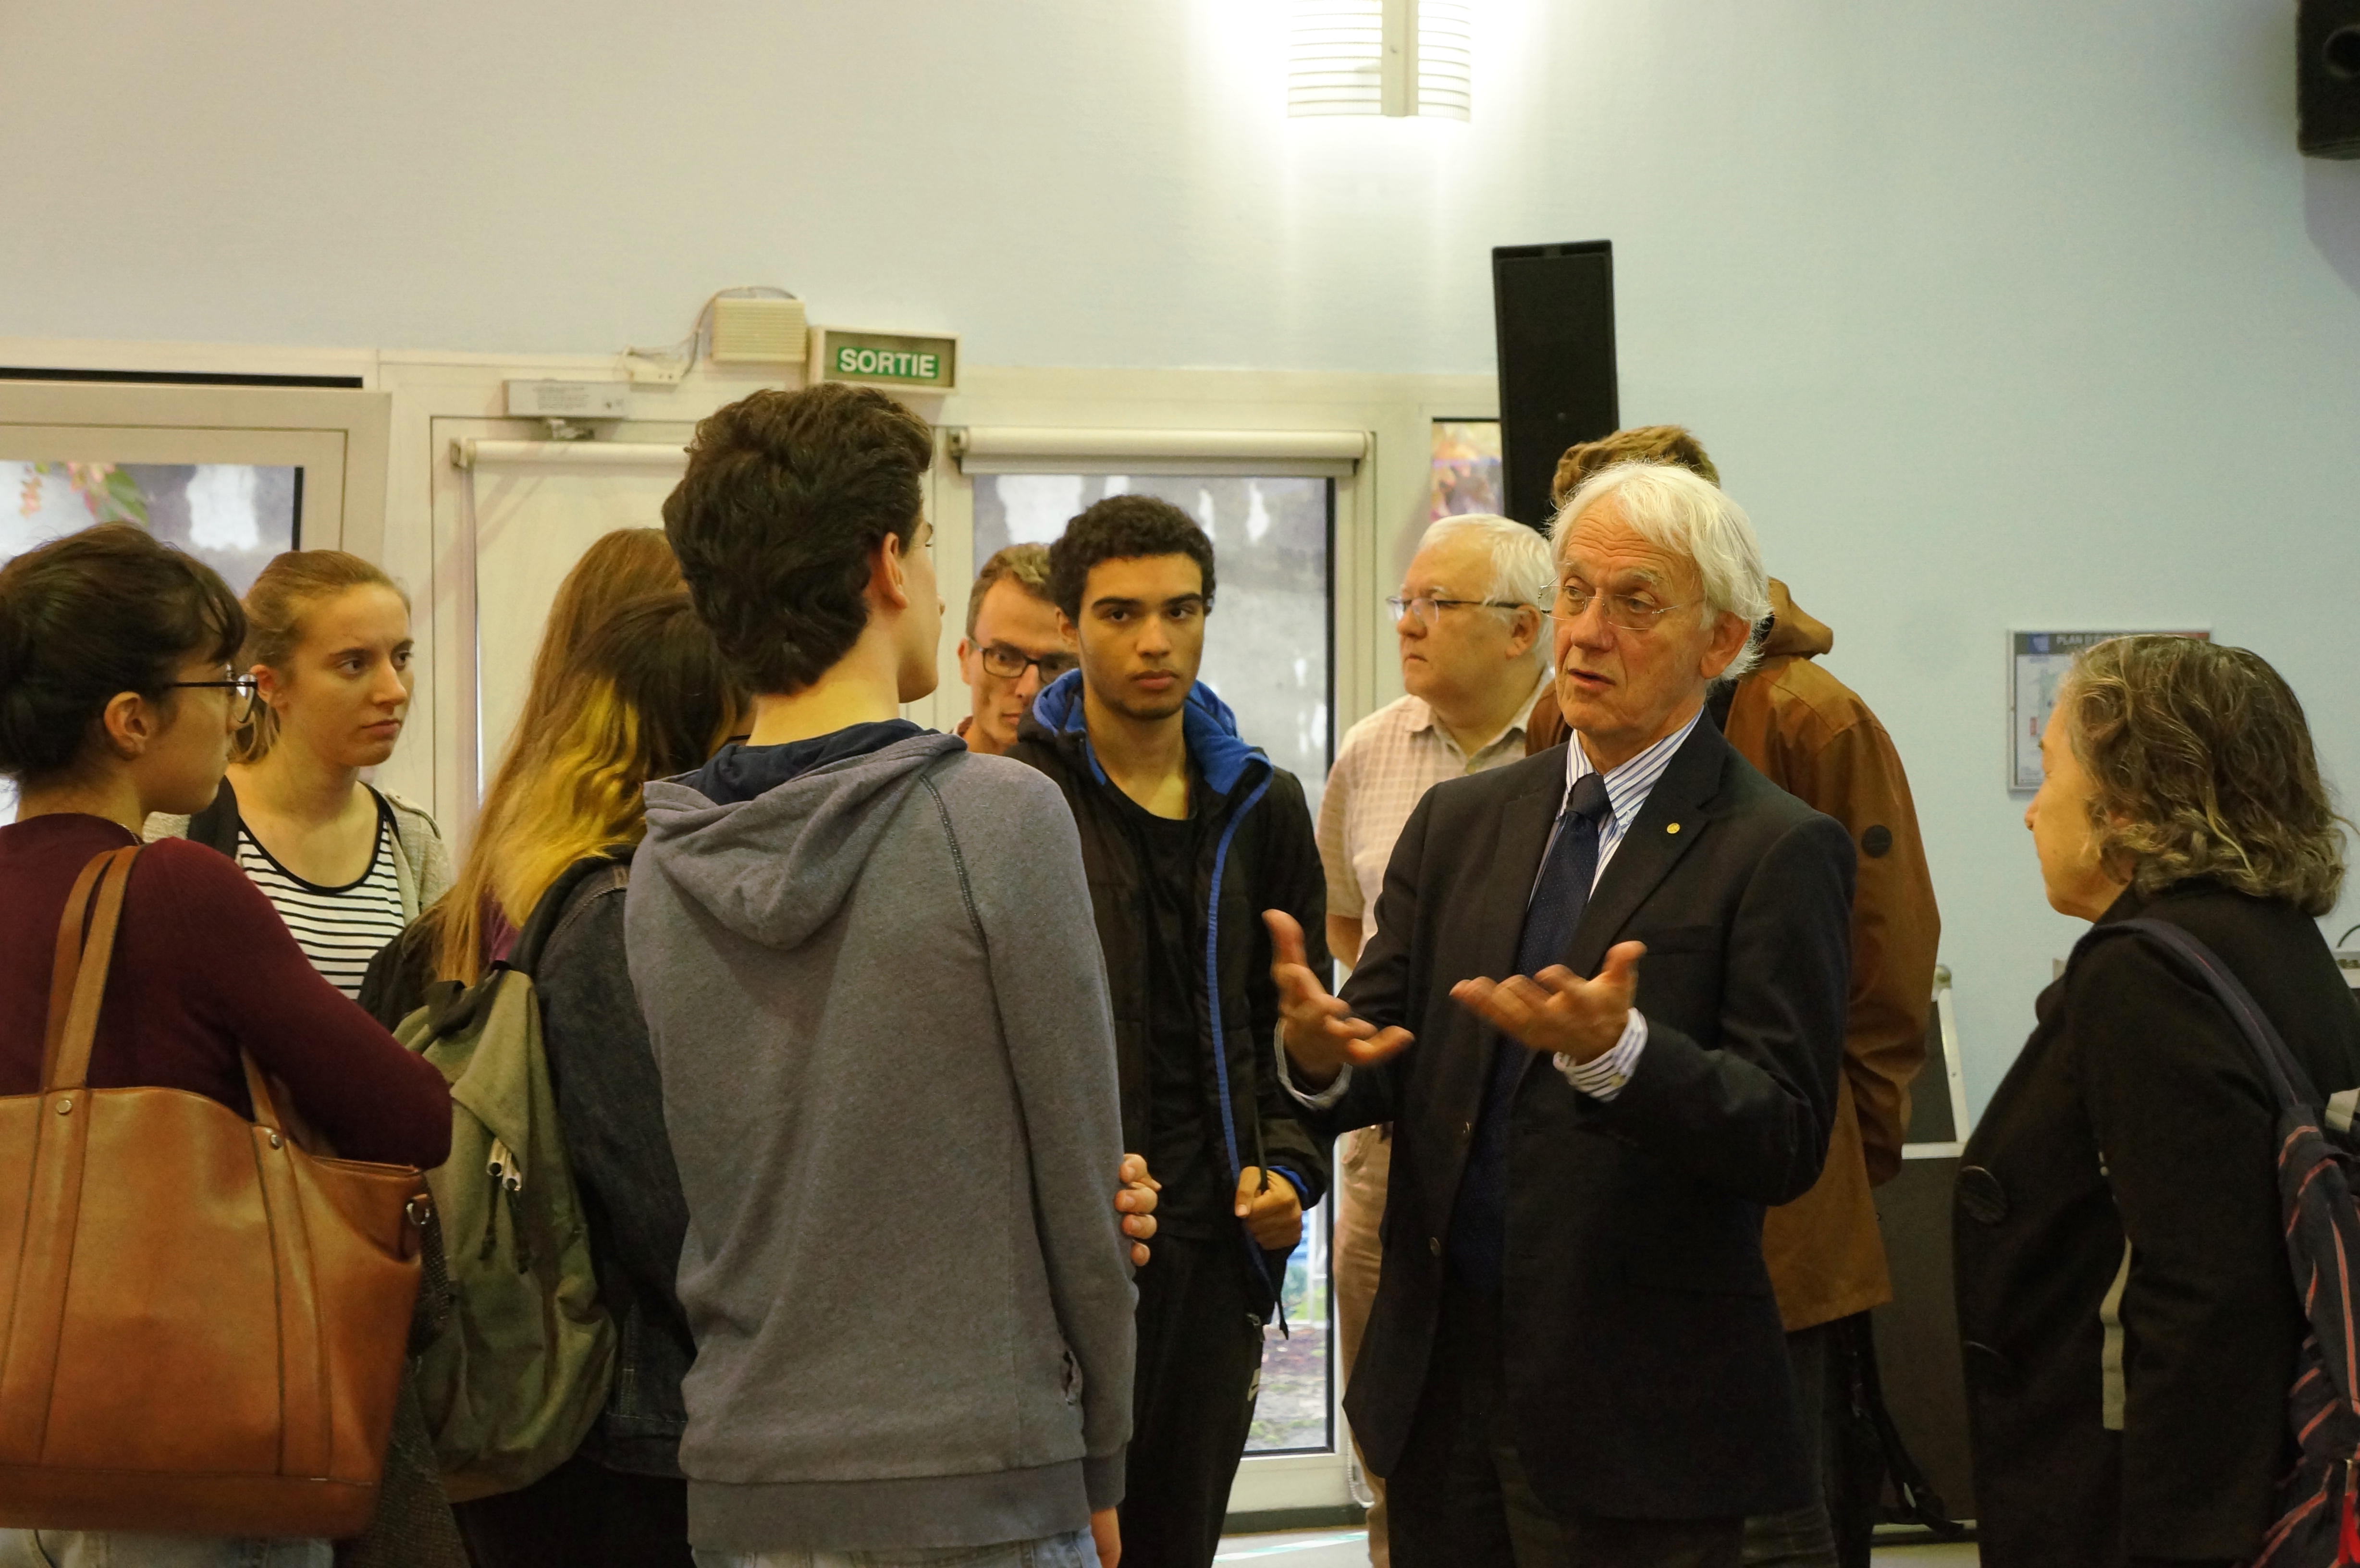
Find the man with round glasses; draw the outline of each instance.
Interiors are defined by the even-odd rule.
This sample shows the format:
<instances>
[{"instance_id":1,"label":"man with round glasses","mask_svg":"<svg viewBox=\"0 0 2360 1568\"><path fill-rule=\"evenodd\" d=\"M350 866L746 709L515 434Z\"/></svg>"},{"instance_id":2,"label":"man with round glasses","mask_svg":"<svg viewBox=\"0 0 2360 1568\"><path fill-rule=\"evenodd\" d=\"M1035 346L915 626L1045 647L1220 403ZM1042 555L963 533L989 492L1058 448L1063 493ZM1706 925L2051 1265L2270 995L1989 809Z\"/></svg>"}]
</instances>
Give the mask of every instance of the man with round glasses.
<instances>
[{"instance_id":1,"label":"man with round glasses","mask_svg":"<svg viewBox=\"0 0 2360 1568\"><path fill-rule=\"evenodd\" d=\"M971 691L972 709L954 731L976 753L1003 756L1016 742L1017 724L1041 689L1075 666L1077 657L1060 634L1056 609L1049 599L1047 550L1040 544L1016 544L999 550L984 563L969 593L966 633L956 648L962 676Z\"/></svg>"},{"instance_id":2,"label":"man with round glasses","mask_svg":"<svg viewBox=\"0 0 2360 1568\"><path fill-rule=\"evenodd\" d=\"M1748 1519L1743 1558L1749 1568L1859 1562L1866 1557L1885 1459L1876 1421L1852 1397L1873 1349L1868 1312L1895 1297L1872 1189L1899 1173L1913 1079L1925 1065L1939 915L1906 772L1893 740L1864 701L1817 661L1834 647L1831 629L1796 606L1783 582L1767 579L1773 615L1754 628L1758 666L1743 680L1717 684L1707 704L1708 720L1770 780L1848 828L1857 846L1851 985L1838 1106L1822 1175L1807 1194L1765 1213L1763 1246L1820 1482L1820 1496L1800 1509ZM1555 474L1554 497L1561 505L1590 477L1625 461L1676 464L1717 486L1720 472L1692 432L1677 426L1634 427L1567 450ZM1552 704L1526 728L1529 751L1562 743L1566 728Z\"/></svg>"},{"instance_id":3,"label":"man with round glasses","mask_svg":"<svg viewBox=\"0 0 2360 1568\"><path fill-rule=\"evenodd\" d=\"M1377 928L1340 995L1331 996L1289 916L1272 911L1284 1070L1321 1135L1388 1121L1396 1127L1382 1279L1345 1407L1371 1465L1388 1477L1389 1543L1396 1568L1739 1567L1745 1518L1801 1509L1817 1492L1761 1243L1762 1209L1800 1196L1819 1176L1838 1102L1855 853L1843 828L1765 779L1703 717L1711 684L1751 666L1750 629L1767 611L1766 578L1750 520L1722 492L1685 469L1632 463L1594 475L1561 508L1552 532L1560 593L1551 628L1556 695L1574 744L1429 789L1402 829L1376 908Z\"/></svg>"}]
</instances>

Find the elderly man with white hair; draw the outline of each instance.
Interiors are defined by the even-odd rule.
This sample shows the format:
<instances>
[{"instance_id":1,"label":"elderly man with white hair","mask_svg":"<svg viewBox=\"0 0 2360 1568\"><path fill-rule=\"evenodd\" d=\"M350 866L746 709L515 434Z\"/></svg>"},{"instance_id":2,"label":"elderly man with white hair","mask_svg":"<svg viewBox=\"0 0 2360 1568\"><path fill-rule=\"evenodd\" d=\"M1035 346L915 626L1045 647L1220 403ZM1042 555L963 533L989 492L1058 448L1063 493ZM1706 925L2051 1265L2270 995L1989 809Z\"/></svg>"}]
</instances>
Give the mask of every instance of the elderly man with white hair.
<instances>
[{"instance_id":1,"label":"elderly man with white hair","mask_svg":"<svg viewBox=\"0 0 2360 1568\"><path fill-rule=\"evenodd\" d=\"M1349 967L1372 930L1371 915L1395 842L1417 800L1435 784L1513 763L1525 755L1526 720L1548 691L1547 608L1557 589L1548 543L1536 530L1499 515L1473 514L1441 517L1427 528L1390 604L1393 617L1405 694L1357 723L1347 734L1326 782L1317 837L1328 883L1327 931L1329 951ZM1338 1327L1348 1377L1375 1293L1381 1261L1380 1231L1390 1167L1390 1127L1360 1127L1344 1139L1338 1162L1335 1258ZM1388 1565L1382 1480L1370 1475L1369 1556L1377 1568Z\"/></svg>"},{"instance_id":2,"label":"elderly man with white hair","mask_svg":"<svg viewBox=\"0 0 2360 1568\"><path fill-rule=\"evenodd\" d=\"M1375 908L1375 931L1339 997L1303 962L1299 930L1271 912L1283 1012L1280 1068L1320 1131L1392 1122L1393 1163L1382 1279L1346 1404L1370 1466L1386 1477L1395 1568L1444 1564L1737 1564L1743 1518L1805 1507L1814 1494L1779 1319L1761 1253L1762 1210L1808 1191L1821 1167L1833 1117L1846 1010L1854 851L1843 828L1766 781L1701 716L1711 683L1742 673L1767 585L1750 522L1720 490L1681 469L1628 463L1595 475L1568 500L1555 523L1554 682L1574 744L1430 789L1402 830Z\"/></svg>"}]
</instances>

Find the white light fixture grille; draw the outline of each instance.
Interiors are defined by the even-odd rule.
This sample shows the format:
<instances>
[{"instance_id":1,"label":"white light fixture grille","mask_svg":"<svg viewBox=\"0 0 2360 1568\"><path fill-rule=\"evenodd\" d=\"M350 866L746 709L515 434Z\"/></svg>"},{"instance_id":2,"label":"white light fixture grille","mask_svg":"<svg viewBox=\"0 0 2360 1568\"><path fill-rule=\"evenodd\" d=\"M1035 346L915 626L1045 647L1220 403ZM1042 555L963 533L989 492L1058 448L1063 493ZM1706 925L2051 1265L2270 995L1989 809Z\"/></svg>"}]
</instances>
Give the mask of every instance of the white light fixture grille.
<instances>
[{"instance_id":1,"label":"white light fixture grille","mask_svg":"<svg viewBox=\"0 0 2360 1568\"><path fill-rule=\"evenodd\" d=\"M1294 116L1341 114L1425 115L1468 120L1470 113L1472 0L1294 0L1287 111Z\"/></svg>"},{"instance_id":2,"label":"white light fixture grille","mask_svg":"<svg viewBox=\"0 0 2360 1568\"><path fill-rule=\"evenodd\" d=\"M1472 0L1416 0L1415 59L1417 114L1469 121L1471 108Z\"/></svg>"},{"instance_id":3,"label":"white light fixture grille","mask_svg":"<svg viewBox=\"0 0 2360 1568\"><path fill-rule=\"evenodd\" d=\"M1374 114L1383 113L1383 0L1295 0L1288 85L1289 115Z\"/></svg>"}]
</instances>

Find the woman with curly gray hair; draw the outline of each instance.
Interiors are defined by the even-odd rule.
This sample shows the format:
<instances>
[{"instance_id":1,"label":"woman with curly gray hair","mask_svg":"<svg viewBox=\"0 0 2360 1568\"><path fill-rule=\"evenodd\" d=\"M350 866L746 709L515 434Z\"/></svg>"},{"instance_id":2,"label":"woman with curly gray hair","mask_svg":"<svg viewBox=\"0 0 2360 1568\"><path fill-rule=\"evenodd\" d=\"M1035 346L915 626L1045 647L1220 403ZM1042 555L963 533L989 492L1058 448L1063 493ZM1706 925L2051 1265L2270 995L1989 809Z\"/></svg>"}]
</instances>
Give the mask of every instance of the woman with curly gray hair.
<instances>
[{"instance_id":1,"label":"woman with curly gray hair","mask_svg":"<svg viewBox=\"0 0 2360 1568\"><path fill-rule=\"evenodd\" d=\"M2277 1103L2247 1043L2218 1003L2143 939L2086 944L2038 1003L2038 1025L1964 1149L1953 1216L1959 1316L1965 1349L1982 1556L1987 1565L2234 1562L2254 1556L2277 1512L2276 1485L2293 1457L2286 1399L2306 1325L2285 1252L2275 1166ZM2043 738L2044 782L2026 813L2052 907L2100 924L2142 917L2179 925L2217 953L2269 1015L2322 1094L2360 1084L2360 1013L2313 919L2333 908L2345 873L2342 823L2320 773L2300 705L2279 674L2253 652L2174 637L2131 637L2095 646L2073 668Z\"/></svg>"}]
</instances>

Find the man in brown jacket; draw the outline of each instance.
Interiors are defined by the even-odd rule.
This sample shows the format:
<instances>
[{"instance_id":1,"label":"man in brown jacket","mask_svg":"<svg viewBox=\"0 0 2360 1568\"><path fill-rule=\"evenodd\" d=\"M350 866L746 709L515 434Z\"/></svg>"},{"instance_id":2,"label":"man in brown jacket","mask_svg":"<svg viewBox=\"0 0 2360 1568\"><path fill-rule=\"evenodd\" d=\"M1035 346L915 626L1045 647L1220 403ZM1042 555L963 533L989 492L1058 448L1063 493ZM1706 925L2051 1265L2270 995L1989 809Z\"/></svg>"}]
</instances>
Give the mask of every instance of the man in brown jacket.
<instances>
[{"instance_id":1,"label":"man in brown jacket","mask_svg":"<svg viewBox=\"0 0 2360 1568\"><path fill-rule=\"evenodd\" d=\"M1830 1506L1847 1497L1841 1444L1830 1440L1850 1417L1852 1319L1893 1296L1871 1191L1898 1172L1913 1080L1923 1065L1939 920L1906 775L1887 733L1861 698L1814 661L1834 646L1830 628L1796 607L1784 583L1770 580L1773 616L1755 635L1766 638L1758 668L1733 686L1721 687L1709 705L1731 744L1768 779L1850 829L1860 855L1853 904L1852 985L1837 1116L1821 1178L1801 1199L1766 1213L1763 1246L1788 1342L1808 1432L1820 1445L1819 1468ZM1747 1565L1866 1563L1870 1519L1859 1509L1830 1507L1747 1521ZM1718 485L1718 473L1694 436L1677 426L1629 429L1566 452L1552 487L1559 503L1592 473L1623 461L1677 463ZM1527 749L1536 751L1564 740L1563 716L1544 702L1526 728ZM1844 1518L1846 1541L1839 1551L1831 1512Z\"/></svg>"}]
</instances>

